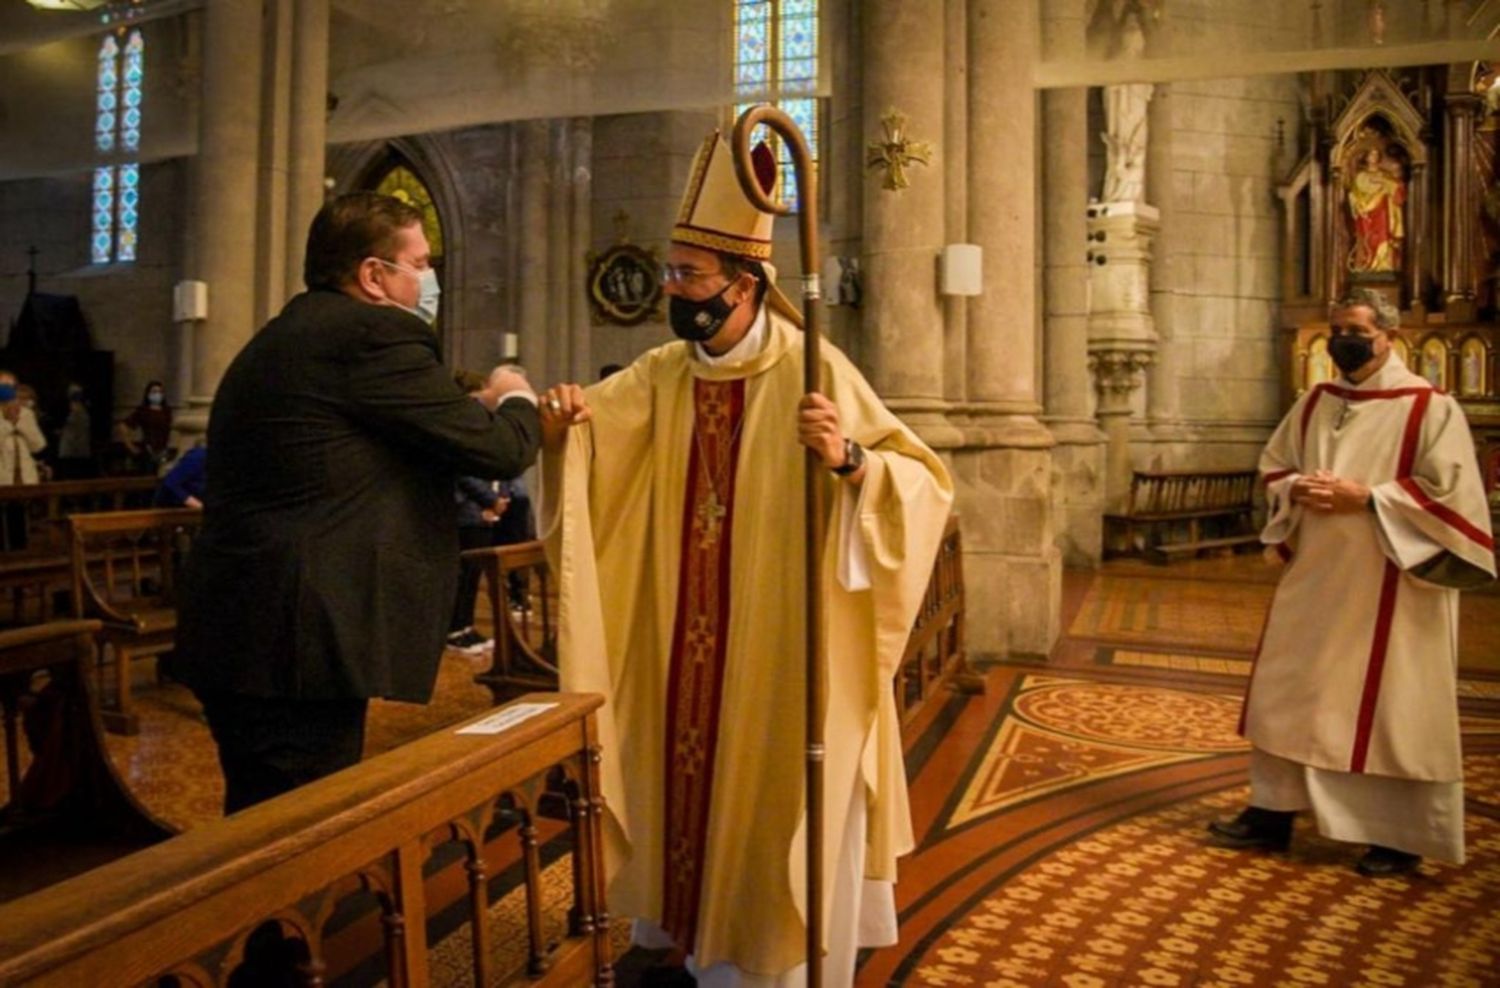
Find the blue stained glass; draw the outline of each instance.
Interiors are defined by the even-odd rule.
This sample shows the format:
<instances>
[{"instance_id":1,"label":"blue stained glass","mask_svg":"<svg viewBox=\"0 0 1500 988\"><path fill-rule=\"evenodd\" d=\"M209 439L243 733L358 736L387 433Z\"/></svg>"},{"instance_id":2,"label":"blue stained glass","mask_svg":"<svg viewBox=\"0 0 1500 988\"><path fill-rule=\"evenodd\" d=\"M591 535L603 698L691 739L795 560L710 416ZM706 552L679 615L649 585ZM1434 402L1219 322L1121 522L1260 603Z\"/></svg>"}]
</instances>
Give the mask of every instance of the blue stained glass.
<instances>
[{"instance_id":1,"label":"blue stained glass","mask_svg":"<svg viewBox=\"0 0 1500 988\"><path fill-rule=\"evenodd\" d=\"M91 255L93 263L101 264L110 262L110 253L113 237L113 201L114 169L110 167L95 168L93 187L93 235L91 241Z\"/></svg>"},{"instance_id":2,"label":"blue stained glass","mask_svg":"<svg viewBox=\"0 0 1500 988\"><path fill-rule=\"evenodd\" d=\"M133 151L139 150L140 136L142 95L141 88L144 74L143 63L144 41L141 31L137 29L129 34L125 48L125 75L124 100L127 110L123 117L121 140L124 150Z\"/></svg>"},{"instance_id":3,"label":"blue stained glass","mask_svg":"<svg viewBox=\"0 0 1500 988\"><path fill-rule=\"evenodd\" d=\"M127 261L134 260L136 255L139 191L139 166L135 164L120 165L120 186L121 190L116 255L117 261Z\"/></svg>"}]
</instances>

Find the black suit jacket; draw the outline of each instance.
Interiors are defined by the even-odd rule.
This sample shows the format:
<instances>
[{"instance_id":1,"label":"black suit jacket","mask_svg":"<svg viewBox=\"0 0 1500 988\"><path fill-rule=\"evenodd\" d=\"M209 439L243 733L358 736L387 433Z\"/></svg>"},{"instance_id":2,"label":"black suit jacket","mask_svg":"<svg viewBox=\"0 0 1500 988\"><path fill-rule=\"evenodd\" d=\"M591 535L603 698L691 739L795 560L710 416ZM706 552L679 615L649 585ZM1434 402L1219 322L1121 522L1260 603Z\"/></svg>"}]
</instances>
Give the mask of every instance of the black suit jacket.
<instances>
[{"instance_id":1,"label":"black suit jacket","mask_svg":"<svg viewBox=\"0 0 1500 988\"><path fill-rule=\"evenodd\" d=\"M297 296L235 357L218 390L210 417L204 525L188 562L181 593L178 650L171 672L198 691L310 699L379 697L421 702L430 699L456 588L458 547L453 492L458 473L509 479L527 468L536 456L540 429L536 408L524 399L507 399L493 415L459 388L440 362L434 333L417 318L398 309L367 304L335 291L313 291Z\"/></svg>"}]
</instances>

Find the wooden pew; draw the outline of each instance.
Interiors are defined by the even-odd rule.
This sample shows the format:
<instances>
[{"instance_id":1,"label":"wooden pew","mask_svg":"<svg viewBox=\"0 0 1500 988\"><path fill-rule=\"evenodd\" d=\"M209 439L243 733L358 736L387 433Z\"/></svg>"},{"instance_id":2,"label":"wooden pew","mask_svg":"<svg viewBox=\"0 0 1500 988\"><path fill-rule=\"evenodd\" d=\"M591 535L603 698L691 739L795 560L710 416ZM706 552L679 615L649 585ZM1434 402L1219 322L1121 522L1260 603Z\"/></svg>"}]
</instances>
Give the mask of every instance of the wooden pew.
<instances>
[{"instance_id":1,"label":"wooden pew","mask_svg":"<svg viewBox=\"0 0 1500 988\"><path fill-rule=\"evenodd\" d=\"M103 478L0 487L0 518L7 512L19 511L25 514L25 545L12 545L10 527L0 523L0 590L11 590L13 622L26 623L26 601L33 598L37 604L36 621L46 621L53 617L52 593L69 588L69 551L66 519L68 515L149 506L158 481L153 477L132 476Z\"/></svg>"},{"instance_id":2,"label":"wooden pew","mask_svg":"<svg viewBox=\"0 0 1500 988\"><path fill-rule=\"evenodd\" d=\"M140 726L130 700L130 663L133 658L157 655L171 651L175 642L177 573L202 519L202 510L187 508L164 508L76 515L68 517L73 606L76 618L94 618L100 622L99 693L104 696L105 652L111 653L116 673L113 703L103 710L104 724L112 731L135 735Z\"/></svg>"},{"instance_id":3,"label":"wooden pew","mask_svg":"<svg viewBox=\"0 0 1500 988\"><path fill-rule=\"evenodd\" d=\"M0 902L10 901L171 837L175 831L144 808L116 773L105 747L99 713L90 685L97 621L64 621L0 632L0 705L3 709L8 803L0 809ZM23 774L21 754L23 733L32 756Z\"/></svg>"},{"instance_id":4,"label":"wooden pew","mask_svg":"<svg viewBox=\"0 0 1500 988\"><path fill-rule=\"evenodd\" d=\"M184 986L224 986L246 955L252 935L267 922L299 944L296 984L324 985L329 918L351 893L366 889L377 901L386 972L392 988L425 988L429 982L427 936L438 875L424 873L435 851L457 840L467 857L465 914L474 945L469 962L475 984L610 985L613 979L602 855L604 803L599 788L596 712L602 701L593 695L532 694L523 702L555 705L496 734L461 734L451 727L279 797L0 908L0 983L9 986L153 986L168 976ZM504 796L511 798L522 821L504 837L517 841L527 900L526 963L516 972L489 970L488 888L481 848ZM541 917L537 803L555 766L566 775L573 808L574 909L560 941L548 944Z\"/></svg>"},{"instance_id":5,"label":"wooden pew","mask_svg":"<svg viewBox=\"0 0 1500 988\"><path fill-rule=\"evenodd\" d=\"M1141 555L1151 562L1164 564L1177 557L1191 557L1200 551L1214 549L1234 549L1259 543L1253 523L1256 472L1252 470L1175 470L1171 471L1134 471L1126 511L1104 515L1106 555Z\"/></svg>"},{"instance_id":6,"label":"wooden pew","mask_svg":"<svg viewBox=\"0 0 1500 988\"><path fill-rule=\"evenodd\" d=\"M558 683L555 616L557 600L540 540L510 546L469 550L462 555L481 566L495 642L491 666L474 680L490 689L497 703L524 691L555 689ZM897 704L904 721L912 719L925 701L951 687L966 692L983 692L983 678L969 671L964 640L965 598L962 565L962 543L958 515L949 518L924 599L913 627L895 683ZM514 576L524 581L529 608L517 614L508 605L508 581Z\"/></svg>"}]
</instances>

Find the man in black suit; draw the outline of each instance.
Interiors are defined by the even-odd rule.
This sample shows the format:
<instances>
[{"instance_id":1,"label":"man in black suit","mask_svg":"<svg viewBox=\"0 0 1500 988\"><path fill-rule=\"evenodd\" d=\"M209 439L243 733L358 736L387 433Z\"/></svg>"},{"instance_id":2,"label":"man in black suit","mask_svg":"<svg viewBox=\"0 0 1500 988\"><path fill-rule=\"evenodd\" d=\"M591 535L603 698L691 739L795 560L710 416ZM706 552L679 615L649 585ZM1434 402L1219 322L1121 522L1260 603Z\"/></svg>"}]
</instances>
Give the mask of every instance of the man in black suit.
<instances>
[{"instance_id":1,"label":"man in black suit","mask_svg":"<svg viewBox=\"0 0 1500 988\"><path fill-rule=\"evenodd\" d=\"M310 229L304 275L309 291L294 298L234 359L217 392L210 420L204 525L189 561L180 612L178 656L171 671L201 699L226 778L226 813L239 810L356 763L360 757L369 697L424 703L431 698L454 594L458 543L451 496L456 474L512 478L533 463L540 437L536 398L522 375L502 372L476 397L466 396L440 362L438 343L428 323L436 316L437 291L418 211L391 197L362 193L341 197L322 208Z\"/></svg>"}]
</instances>

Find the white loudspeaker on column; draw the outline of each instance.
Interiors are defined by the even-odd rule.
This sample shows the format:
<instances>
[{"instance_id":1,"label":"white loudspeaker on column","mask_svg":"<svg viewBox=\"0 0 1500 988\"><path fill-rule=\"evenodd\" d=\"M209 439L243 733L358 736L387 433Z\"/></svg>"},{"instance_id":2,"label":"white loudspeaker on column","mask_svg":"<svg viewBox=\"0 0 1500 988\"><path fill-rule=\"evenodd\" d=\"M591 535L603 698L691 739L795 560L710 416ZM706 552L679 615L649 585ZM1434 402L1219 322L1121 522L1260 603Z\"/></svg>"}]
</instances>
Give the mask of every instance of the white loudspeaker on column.
<instances>
[{"instance_id":1,"label":"white loudspeaker on column","mask_svg":"<svg viewBox=\"0 0 1500 988\"><path fill-rule=\"evenodd\" d=\"M950 296L977 296L982 293L983 281L982 246L971 244L949 244L942 248L939 261L939 294Z\"/></svg>"},{"instance_id":2,"label":"white loudspeaker on column","mask_svg":"<svg viewBox=\"0 0 1500 988\"><path fill-rule=\"evenodd\" d=\"M207 282L193 280L185 280L177 283L173 291L173 319L177 322L200 320L207 319Z\"/></svg>"}]
</instances>

